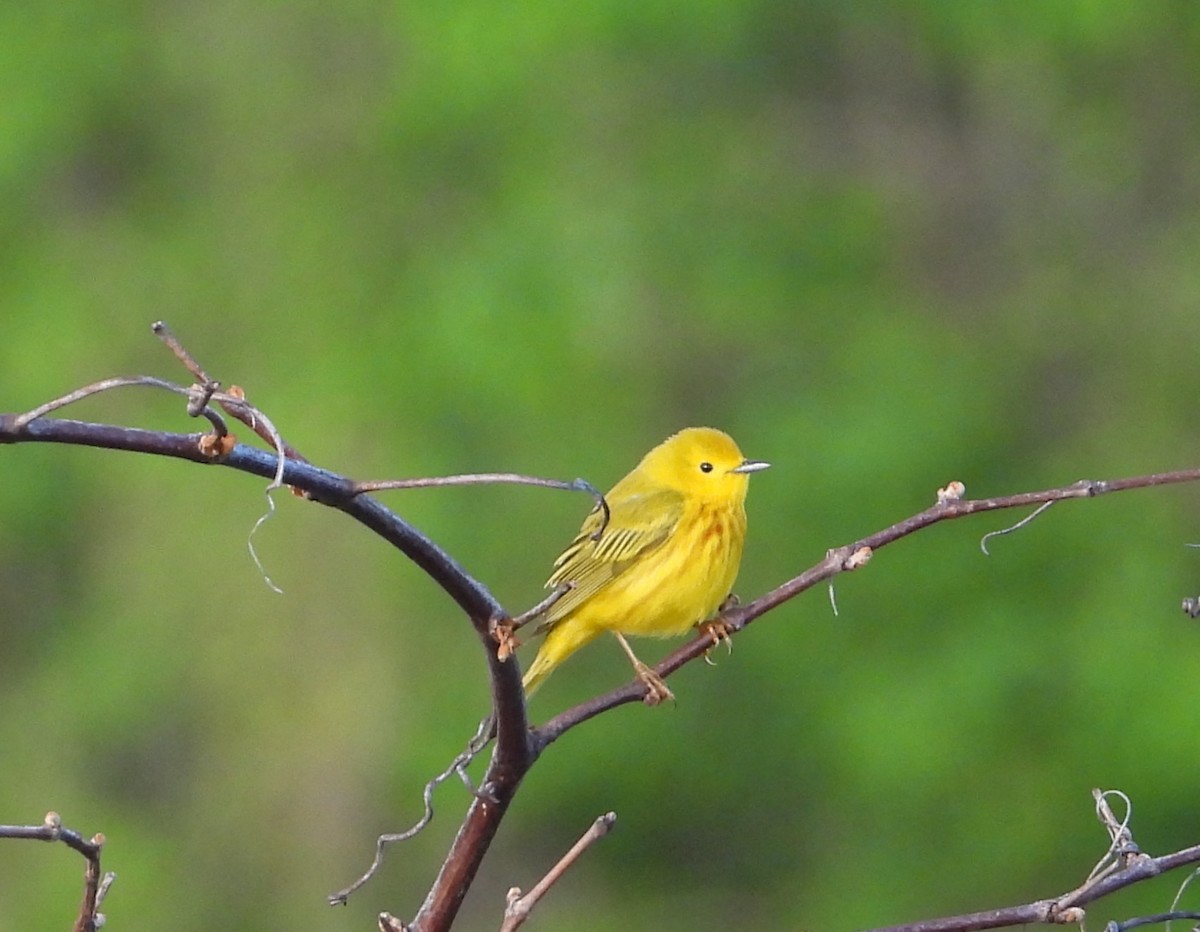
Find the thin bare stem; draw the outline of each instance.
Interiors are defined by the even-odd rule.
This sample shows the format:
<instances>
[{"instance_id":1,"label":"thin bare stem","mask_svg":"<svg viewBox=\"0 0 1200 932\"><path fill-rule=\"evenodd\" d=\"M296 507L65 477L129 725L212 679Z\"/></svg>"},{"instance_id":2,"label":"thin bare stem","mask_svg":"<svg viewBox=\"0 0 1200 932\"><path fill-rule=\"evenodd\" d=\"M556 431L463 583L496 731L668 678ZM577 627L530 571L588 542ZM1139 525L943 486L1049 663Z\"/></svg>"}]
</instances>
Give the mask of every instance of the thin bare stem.
<instances>
[{"instance_id":1,"label":"thin bare stem","mask_svg":"<svg viewBox=\"0 0 1200 932\"><path fill-rule=\"evenodd\" d=\"M176 357L189 371L197 382L201 384L220 384L211 379L195 359L182 345L170 330L165 321L160 320L151 325L152 332L160 338L172 351Z\"/></svg>"},{"instance_id":2,"label":"thin bare stem","mask_svg":"<svg viewBox=\"0 0 1200 932\"><path fill-rule=\"evenodd\" d=\"M524 612L511 619L511 627L514 632L525 625L541 616L570 591L574 588L574 582L566 582L558 585L542 600Z\"/></svg>"},{"instance_id":3,"label":"thin bare stem","mask_svg":"<svg viewBox=\"0 0 1200 932\"><path fill-rule=\"evenodd\" d=\"M162 389L187 397L190 390L170 381L149 376L135 376L133 377L114 377L98 381L51 400L14 418L14 428L20 430L32 422L66 406L76 403L90 396L121 387L134 386L142 386Z\"/></svg>"},{"instance_id":4,"label":"thin bare stem","mask_svg":"<svg viewBox=\"0 0 1200 932\"><path fill-rule=\"evenodd\" d=\"M102 834L96 834L90 839L85 839L81 833L63 826L61 818L55 811L47 812L42 825L0 825L0 838L22 839L49 842L62 842L85 857L85 872L84 891L79 913L72 932L95 932L103 923L103 916L97 911L115 878L115 874L102 874L99 855L106 840Z\"/></svg>"},{"instance_id":5,"label":"thin bare stem","mask_svg":"<svg viewBox=\"0 0 1200 932\"><path fill-rule=\"evenodd\" d=\"M823 560L750 602L721 613L718 617L732 637L761 616L812 587L843 573L859 569L869 561L875 551L936 523L980 513L1074 499L1087 499L1108 493L1173 484L1200 481L1200 468L1101 481L1080 480L1067 486L986 499L969 499L941 495L933 506L848 545L829 550ZM533 738L540 751L570 729L610 709L642 698L645 689L639 681L633 681L564 711L534 730ZM702 635L685 643L652 668L664 679L687 663L702 657L712 639ZM1027 519L1012 529L1028 525Z\"/></svg>"},{"instance_id":6,"label":"thin bare stem","mask_svg":"<svg viewBox=\"0 0 1200 932\"><path fill-rule=\"evenodd\" d=\"M514 473L473 473L445 476L415 478L392 480L372 480L356 482L353 487L355 494L394 490L488 484L521 484L570 491L582 491L592 496L596 504L603 512L602 524L592 536L597 540L607 525L610 518L610 511L606 499L595 487L582 478L566 481Z\"/></svg>"},{"instance_id":7,"label":"thin bare stem","mask_svg":"<svg viewBox=\"0 0 1200 932\"><path fill-rule=\"evenodd\" d=\"M981 912L880 928L870 932L966 932L970 930L1001 928L1037 923L1063 925L1083 922L1085 906L1126 887L1185 865L1200 862L1200 844L1155 858L1141 853L1128 830L1127 820L1116 821L1105 799L1114 794L1129 799L1119 791L1093 791L1099 819L1110 836L1109 852L1120 850L1127 851L1114 870L1094 869L1086 882L1074 890L1054 898ZM1143 920L1133 920L1116 928L1130 928L1153 921L1150 916ZM1099 864L1106 864L1107 854Z\"/></svg>"},{"instance_id":8,"label":"thin bare stem","mask_svg":"<svg viewBox=\"0 0 1200 932\"><path fill-rule=\"evenodd\" d=\"M1196 868L1191 871L1180 884L1172 901L1171 906L1171 910L1175 910L1178 906L1181 899L1190 885L1200 873L1200 868Z\"/></svg>"},{"instance_id":9,"label":"thin bare stem","mask_svg":"<svg viewBox=\"0 0 1200 932\"><path fill-rule=\"evenodd\" d=\"M1147 925L1167 924L1177 920L1195 920L1200 919L1200 912L1173 911L1164 913L1141 917L1120 922L1109 922L1105 927L1105 932L1123 932L1127 930Z\"/></svg>"},{"instance_id":10,"label":"thin bare stem","mask_svg":"<svg viewBox=\"0 0 1200 932\"><path fill-rule=\"evenodd\" d=\"M522 895L520 888L514 887L508 891L504 921L499 932L515 932L525 921L541 899L585 851L598 840L609 833L616 821L616 813L610 811L596 819L583 835L534 887L528 894Z\"/></svg>"}]
</instances>

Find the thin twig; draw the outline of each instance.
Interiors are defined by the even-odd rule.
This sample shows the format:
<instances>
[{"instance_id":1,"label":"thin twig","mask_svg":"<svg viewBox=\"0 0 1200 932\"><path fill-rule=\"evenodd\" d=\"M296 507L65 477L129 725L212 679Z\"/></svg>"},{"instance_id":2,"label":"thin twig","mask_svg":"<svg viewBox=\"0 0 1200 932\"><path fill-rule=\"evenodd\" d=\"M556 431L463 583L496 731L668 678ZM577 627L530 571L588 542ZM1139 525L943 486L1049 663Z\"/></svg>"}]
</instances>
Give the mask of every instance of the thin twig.
<instances>
[{"instance_id":1,"label":"thin twig","mask_svg":"<svg viewBox=\"0 0 1200 932\"><path fill-rule=\"evenodd\" d=\"M47 812L42 825L0 825L0 838L24 839L51 842L62 842L85 857L85 879L83 896L79 913L72 932L95 932L105 921L98 910L115 878L115 874L102 874L99 855L106 840L102 834L97 833L90 839L85 839L81 833L63 826L61 818L55 811Z\"/></svg>"},{"instance_id":2,"label":"thin twig","mask_svg":"<svg viewBox=\"0 0 1200 932\"><path fill-rule=\"evenodd\" d=\"M502 661L507 661L521 644L515 633L530 622L540 617L565 595L575 587L573 580L557 585L549 595L529 609L513 618L500 617L490 620L489 626L491 634L497 645L497 658Z\"/></svg>"},{"instance_id":3,"label":"thin twig","mask_svg":"<svg viewBox=\"0 0 1200 932\"><path fill-rule=\"evenodd\" d=\"M616 813L610 811L596 819L589 828L572 847L528 893L523 896L520 888L514 887L508 890L504 921L499 932L514 932L522 925L539 902L550 889L587 849L610 831L616 821Z\"/></svg>"},{"instance_id":4,"label":"thin twig","mask_svg":"<svg viewBox=\"0 0 1200 932\"><path fill-rule=\"evenodd\" d=\"M979 513L1074 499L1086 499L1109 493L1181 483L1200 481L1200 469L1189 469L1102 481L1081 480L1066 486L987 499L959 499L948 497L928 508L851 544L829 550L823 560L750 602L722 614L721 619L731 635L735 635L757 619L815 585L864 565L876 551L933 524ZM612 708L642 699L645 687L636 680L561 712L534 731L534 736L539 752L570 729ZM709 645L710 638L701 636L686 642L652 668L655 673L665 678L686 664L701 657ZM1031 516L1012 529L1029 523Z\"/></svg>"},{"instance_id":5,"label":"thin twig","mask_svg":"<svg viewBox=\"0 0 1200 932\"><path fill-rule=\"evenodd\" d=\"M1117 865L1117 870L1094 870L1085 883L1076 889L1057 897L1015 906L876 929L870 932L964 932L1039 923L1060 925L1082 922L1085 917L1084 907L1118 890L1185 865L1200 862L1200 844L1155 858L1141 853L1129 834L1127 820L1116 821L1104 798L1112 794L1128 799L1119 791L1094 791L1098 817L1110 835L1109 852L1123 848L1132 852ZM1105 864L1107 854L1100 863Z\"/></svg>"},{"instance_id":6,"label":"thin twig","mask_svg":"<svg viewBox=\"0 0 1200 932\"><path fill-rule=\"evenodd\" d=\"M1172 911L1178 907L1179 903L1188 887L1200 873L1200 867L1190 872L1186 878L1182 882L1176 892L1171 904Z\"/></svg>"},{"instance_id":7,"label":"thin twig","mask_svg":"<svg viewBox=\"0 0 1200 932\"><path fill-rule=\"evenodd\" d=\"M542 600L517 616L511 619L511 629L515 631L541 616L576 586L572 580L558 585Z\"/></svg>"},{"instance_id":8,"label":"thin twig","mask_svg":"<svg viewBox=\"0 0 1200 932\"><path fill-rule=\"evenodd\" d=\"M160 338L172 351L176 357L189 371L197 382L201 384L219 384L210 378L192 355L184 348L171 331L165 322L160 320L151 325L152 332Z\"/></svg>"},{"instance_id":9,"label":"thin twig","mask_svg":"<svg viewBox=\"0 0 1200 932\"><path fill-rule=\"evenodd\" d=\"M1200 912L1176 911L1163 913L1126 920L1122 922L1110 921L1105 927L1105 932L1120 932L1146 925L1161 924L1185 919L1194 920L1200 919Z\"/></svg>"},{"instance_id":10,"label":"thin twig","mask_svg":"<svg viewBox=\"0 0 1200 932\"><path fill-rule=\"evenodd\" d=\"M605 497L591 484L582 478L566 481L514 473L472 473L446 476L413 478L393 480L370 480L353 483L354 494L383 491L488 484L521 484L570 491L582 491L592 496L596 506L604 512L601 526L592 534L597 541L610 520L610 510Z\"/></svg>"},{"instance_id":11,"label":"thin twig","mask_svg":"<svg viewBox=\"0 0 1200 932\"><path fill-rule=\"evenodd\" d=\"M82 387L45 403L14 418L14 427L18 430L54 411L78 402L90 396L121 387L142 386L162 389L188 398L191 390L183 386L167 380L149 376L133 376L108 378ZM209 419L218 433L223 435L227 432L225 425L218 414L209 408L197 413Z\"/></svg>"}]
</instances>

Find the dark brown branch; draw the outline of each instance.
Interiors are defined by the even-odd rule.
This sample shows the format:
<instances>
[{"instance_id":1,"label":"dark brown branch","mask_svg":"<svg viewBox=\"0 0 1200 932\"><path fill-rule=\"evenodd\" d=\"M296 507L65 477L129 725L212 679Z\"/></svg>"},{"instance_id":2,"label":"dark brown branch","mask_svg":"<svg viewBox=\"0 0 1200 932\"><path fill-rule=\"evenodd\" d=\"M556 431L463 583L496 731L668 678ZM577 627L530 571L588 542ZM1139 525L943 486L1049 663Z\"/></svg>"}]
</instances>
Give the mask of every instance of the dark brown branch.
<instances>
[{"instance_id":1,"label":"dark brown branch","mask_svg":"<svg viewBox=\"0 0 1200 932\"><path fill-rule=\"evenodd\" d=\"M41 442L62 443L165 456L231 468L300 488L309 498L342 511L394 545L427 574L464 610L484 646L491 682L497 741L481 787L485 795L475 799L438 877L418 915L415 926L427 932L449 928L517 788L537 755L530 738L518 663L499 659L492 633L509 615L491 593L431 540L372 497L357 493L351 479L298 460L282 460L278 455L241 444L215 459L201 450L203 435L170 433L43 417L19 424L17 415L0 415L0 443Z\"/></svg>"},{"instance_id":2,"label":"dark brown branch","mask_svg":"<svg viewBox=\"0 0 1200 932\"><path fill-rule=\"evenodd\" d=\"M304 490L312 499L347 513L393 544L425 571L471 616L480 620L477 629L486 633L486 620L493 615L503 614L503 609L490 593L439 547L376 500L353 494L350 479L301 461L286 461L282 477L284 483ZM40 418L20 427L16 425L17 415L0 415L0 443L41 442L71 444L178 458L205 464L216 464L273 480L279 464L276 454L239 444L225 456L214 458L201 451L199 434L179 434L60 419Z\"/></svg>"},{"instance_id":3,"label":"dark brown branch","mask_svg":"<svg viewBox=\"0 0 1200 932\"><path fill-rule=\"evenodd\" d=\"M105 839L102 834L96 834L90 839L84 838L81 833L63 826L59 815L53 811L48 813L41 825L12 826L0 824L0 838L24 839L51 842L62 842L85 857L85 876L84 891L79 913L72 932L94 932L104 923L99 908L115 876L101 874L100 855Z\"/></svg>"}]
</instances>

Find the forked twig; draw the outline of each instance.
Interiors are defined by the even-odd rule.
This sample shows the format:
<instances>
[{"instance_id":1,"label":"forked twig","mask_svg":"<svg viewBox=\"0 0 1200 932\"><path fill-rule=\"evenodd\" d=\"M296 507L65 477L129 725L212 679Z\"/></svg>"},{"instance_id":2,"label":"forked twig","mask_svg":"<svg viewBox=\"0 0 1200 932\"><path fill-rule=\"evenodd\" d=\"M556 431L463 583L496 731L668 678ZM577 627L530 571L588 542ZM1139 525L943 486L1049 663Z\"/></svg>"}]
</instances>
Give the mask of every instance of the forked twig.
<instances>
[{"instance_id":1,"label":"forked twig","mask_svg":"<svg viewBox=\"0 0 1200 932\"><path fill-rule=\"evenodd\" d=\"M596 819L585 833L528 893L523 895L519 887L513 887L508 891L503 923L499 932L515 932L526 920L532 911L549 890L587 849L611 830L616 821L616 813L610 811Z\"/></svg>"},{"instance_id":2,"label":"forked twig","mask_svg":"<svg viewBox=\"0 0 1200 932\"><path fill-rule=\"evenodd\" d=\"M1200 862L1200 844L1158 857L1151 857L1143 853L1134 842L1128 826L1130 805L1125 819L1117 820L1107 802L1108 797L1115 796L1129 803L1128 797L1119 790L1102 791L1095 788L1092 793L1095 800L1097 817L1110 836L1110 843L1107 851L1081 886L1060 896L1015 906L871 930L871 932L967 932L971 930L1001 928L1038 923L1060 925L1082 923L1086 917L1085 906L1126 887L1185 865ZM1106 931L1125 929L1171 918L1171 913L1156 917L1147 917L1107 926Z\"/></svg>"},{"instance_id":3,"label":"forked twig","mask_svg":"<svg viewBox=\"0 0 1200 932\"><path fill-rule=\"evenodd\" d=\"M115 873L104 874L101 870L100 855L106 838L97 832L91 839L86 839L77 831L64 827L58 813L52 811L47 813L41 825L0 825L0 838L28 839L49 842L61 842L84 856L86 865L84 892L79 913L72 932L96 932L104 923L104 915L98 911L115 878Z\"/></svg>"}]
</instances>

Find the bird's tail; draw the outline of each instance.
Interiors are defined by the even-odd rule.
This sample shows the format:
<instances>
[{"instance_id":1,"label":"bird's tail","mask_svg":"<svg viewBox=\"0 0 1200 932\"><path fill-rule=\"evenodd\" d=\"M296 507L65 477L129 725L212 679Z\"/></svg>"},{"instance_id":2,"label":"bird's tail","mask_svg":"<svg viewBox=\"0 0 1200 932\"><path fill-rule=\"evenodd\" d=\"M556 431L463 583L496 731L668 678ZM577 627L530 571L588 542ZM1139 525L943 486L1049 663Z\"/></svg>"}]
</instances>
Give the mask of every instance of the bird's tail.
<instances>
[{"instance_id":1,"label":"bird's tail","mask_svg":"<svg viewBox=\"0 0 1200 932\"><path fill-rule=\"evenodd\" d=\"M601 629L581 625L577 617L561 621L549 630L532 664L523 679L523 686L527 697L531 696L534 692L555 668L574 652L594 639L601 633Z\"/></svg>"}]
</instances>

